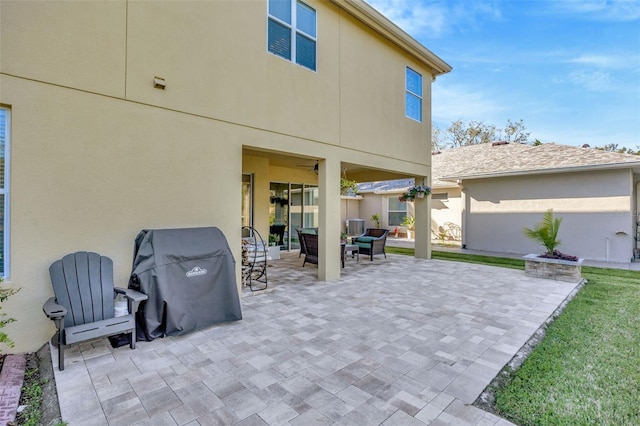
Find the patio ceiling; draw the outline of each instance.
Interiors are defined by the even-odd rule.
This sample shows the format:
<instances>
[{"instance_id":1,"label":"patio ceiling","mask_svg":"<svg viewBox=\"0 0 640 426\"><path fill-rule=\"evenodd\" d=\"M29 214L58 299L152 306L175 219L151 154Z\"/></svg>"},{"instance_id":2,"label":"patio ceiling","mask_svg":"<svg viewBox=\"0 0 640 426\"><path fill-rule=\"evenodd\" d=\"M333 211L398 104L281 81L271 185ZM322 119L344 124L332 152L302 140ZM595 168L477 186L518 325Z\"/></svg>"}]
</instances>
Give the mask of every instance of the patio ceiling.
<instances>
[{"instance_id":1,"label":"patio ceiling","mask_svg":"<svg viewBox=\"0 0 640 426\"><path fill-rule=\"evenodd\" d=\"M370 167L364 165L345 162L341 162L341 170L348 179L360 182L390 180L412 177L402 173ZM313 157L298 155L300 156L286 154L280 152L245 148L242 154L259 157L267 158L271 166L290 168L312 168L319 159Z\"/></svg>"}]
</instances>

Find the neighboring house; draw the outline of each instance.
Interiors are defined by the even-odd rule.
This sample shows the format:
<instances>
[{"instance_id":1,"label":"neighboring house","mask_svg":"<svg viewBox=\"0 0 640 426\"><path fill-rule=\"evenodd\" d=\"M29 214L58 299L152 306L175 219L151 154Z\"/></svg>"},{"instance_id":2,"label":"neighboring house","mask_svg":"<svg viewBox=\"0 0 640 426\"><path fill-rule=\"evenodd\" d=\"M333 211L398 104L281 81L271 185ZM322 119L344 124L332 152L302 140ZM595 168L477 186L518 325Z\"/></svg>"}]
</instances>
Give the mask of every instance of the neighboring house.
<instances>
[{"instance_id":1,"label":"neighboring house","mask_svg":"<svg viewBox=\"0 0 640 426\"><path fill-rule=\"evenodd\" d=\"M117 1L89 2L0 1L0 155L4 178L0 182L3 273L9 286L23 289L3 305L4 312L18 320L5 329L16 342L15 351L35 351L53 335L54 327L42 314L41 305L52 293L47 267L65 254L79 250L96 251L113 259L116 285L126 286L130 272L134 238L141 229L216 226L224 232L236 259L240 259L241 224L254 226L266 239L272 228L281 231L283 248L295 248L294 229L302 225L320 228L318 277L323 281L340 277L338 247L341 228L339 183L341 175L358 181L406 178L430 178L431 85L436 76L450 71L451 67L361 0L154 2ZM428 227L418 227L416 257L430 257ZM425 201L415 214L428 221L429 211Z\"/></svg>"},{"instance_id":2,"label":"neighboring house","mask_svg":"<svg viewBox=\"0 0 640 426\"><path fill-rule=\"evenodd\" d=\"M541 246L525 237L522 231L524 227L532 227L541 221L543 213L550 208L563 219L559 235L562 245L558 248L564 252L593 260L613 262L628 262L639 255L637 242L639 201L637 196L640 177L640 157L597 150L549 143L536 146L514 143L497 142L445 150L432 155L433 185L431 227L435 239L439 228L450 222L460 225L462 232L460 244L469 249L524 254L541 252ZM388 198L396 196L413 182L407 181L392 193L380 195ZM365 189L363 204L371 205L370 197Z\"/></svg>"},{"instance_id":3,"label":"neighboring house","mask_svg":"<svg viewBox=\"0 0 640 426\"><path fill-rule=\"evenodd\" d=\"M523 228L532 227L541 221L544 212L550 208L563 219L559 234L561 242L560 251L593 260L612 262L629 262L635 255L637 226L637 189L640 178L640 157L597 150L549 143L536 146L517 144L494 143L460 148L443 152L440 162L447 163L447 157L459 157L455 166L443 171L440 180L456 182L462 187L462 227L463 233L462 244L471 249L524 254L542 252L541 246L523 236Z\"/></svg>"},{"instance_id":4,"label":"neighboring house","mask_svg":"<svg viewBox=\"0 0 640 426\"><path fill-rule=\"evenodd\" d=\"M359 204L359 212L367 227L373 227L374 223L370 219L373 214L379 214L381 218L381 227L390 229L392 236L394 230L398 228L400 236L406 236L406 228L401 225L405 217L415 214L414 203L401 201L399 199L399 195L415 183L413 178L388 181L382 181L362 183L358 185L358 193L363 197ZM349 216L347 219L353 218L355 216Z\"/></svg>"},{"instance_id":5,"label":"neighboring house","mask_svg":"<svg viewBox=\"0 0 640 426\"><path fill-rule=\"evenodd\" d=\"M358 184L358 192L362 198L361 202L350 201L348 212L353 213L343 219L354 218L356 213L360 213L360 217L365 219L369 226L373 224L370 220L371 215L377 213L381 215L381 226L389 229L393 232L397 227L399 237L407 237L407 227L402 225L404 217L415 214L413 202L404 202L399 200L399 196L414 184L414 179L399 179L401 180L369 182ZM441 181L439 178L442 172L438 156L433 156L432 161L432 182L430 230L432 239L442 241L448 244L460 245L461 239L461 231L460 227L462 210L461 196L461 189L455 182Z\"/></svg>"}]
</instances>

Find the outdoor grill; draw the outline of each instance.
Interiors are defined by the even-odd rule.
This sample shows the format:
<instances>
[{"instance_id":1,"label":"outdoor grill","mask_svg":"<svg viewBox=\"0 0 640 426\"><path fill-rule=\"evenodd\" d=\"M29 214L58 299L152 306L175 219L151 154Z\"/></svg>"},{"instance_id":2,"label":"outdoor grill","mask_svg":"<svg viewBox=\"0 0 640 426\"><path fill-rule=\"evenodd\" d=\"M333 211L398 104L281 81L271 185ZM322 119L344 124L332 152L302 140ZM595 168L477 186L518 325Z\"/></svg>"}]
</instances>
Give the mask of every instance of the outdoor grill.
<instances>
[{"instance_id":1,"label":"outdoor grill","mask_svg":"<svg viewBox=\"0 0 640 426\"><path fill-rule=\"evenodd\" d=\"M138 333L138 340L152 340L158 337L181 335L217 323L242 319L235 273L235 262L224 234L216 227L149 230L142 230L135 239L134 258L129 287L148 295L148 300L140 305L137 313Z\"/></svg>"}]
</instances>

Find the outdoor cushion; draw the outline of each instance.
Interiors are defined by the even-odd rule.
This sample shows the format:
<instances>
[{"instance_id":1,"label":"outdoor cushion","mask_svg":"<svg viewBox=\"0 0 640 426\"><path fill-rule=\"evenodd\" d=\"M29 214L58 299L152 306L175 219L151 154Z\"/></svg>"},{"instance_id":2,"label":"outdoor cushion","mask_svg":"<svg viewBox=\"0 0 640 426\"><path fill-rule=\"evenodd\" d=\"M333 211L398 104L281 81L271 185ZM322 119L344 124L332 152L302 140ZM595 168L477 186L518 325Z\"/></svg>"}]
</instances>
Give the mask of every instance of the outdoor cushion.
<instances>
[{"instance_id":1,"label":"outdoor cushion","mask_svg":"<svg viewBox=\"0 0 640 426\"><path fill-rule=\"evenodd\" d=\"M360 247L367 247L371 246L371 242L377 239L373 237L358 237L357 241L354 243Z\"/></svg>"}]
</instances>

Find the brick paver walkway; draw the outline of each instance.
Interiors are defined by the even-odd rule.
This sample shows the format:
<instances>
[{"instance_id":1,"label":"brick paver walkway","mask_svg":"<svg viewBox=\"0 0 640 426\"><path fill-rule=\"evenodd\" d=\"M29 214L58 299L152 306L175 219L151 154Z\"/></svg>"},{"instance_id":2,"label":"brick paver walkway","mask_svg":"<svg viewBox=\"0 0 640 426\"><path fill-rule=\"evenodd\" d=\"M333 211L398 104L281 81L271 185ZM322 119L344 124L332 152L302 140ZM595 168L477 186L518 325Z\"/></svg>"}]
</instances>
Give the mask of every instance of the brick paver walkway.
<instances>
[{"instance_id":1,"label":"brick paver walkway","mask_svg":"<svg viewBox=\"0 0 640 426\"><path fill-rule=\"evenodd\" d=\"M390 254L387 259L377 256L374 261L348 259L341 279L334 282L316 282L314 265L303 268L296 254L289 254L269 268L272 292L242 299L243 320L211 327L186 335L139 343L135 351L126 346L113 350L104 339L68 348L65 371L55 373L63 418L71 425L331 425L472 425L506 425L510 423L470 405L495 376L577 285L524 276L523 271L460 263L418 259Z\"/></svg>"},{"instance_id":2,"label":"brick paver walkway","mask_svg":"<svg viewBox=\"0 0 640 426\"><path fill-rule=\"evenodd\" d=\"M17 354L15 355L8 355L5 357L0 375L0 426L6 425L10 422L14 421L16 416L23 383L26 365L26 358L25 354Z\"/></svg>"}]
</instances>

